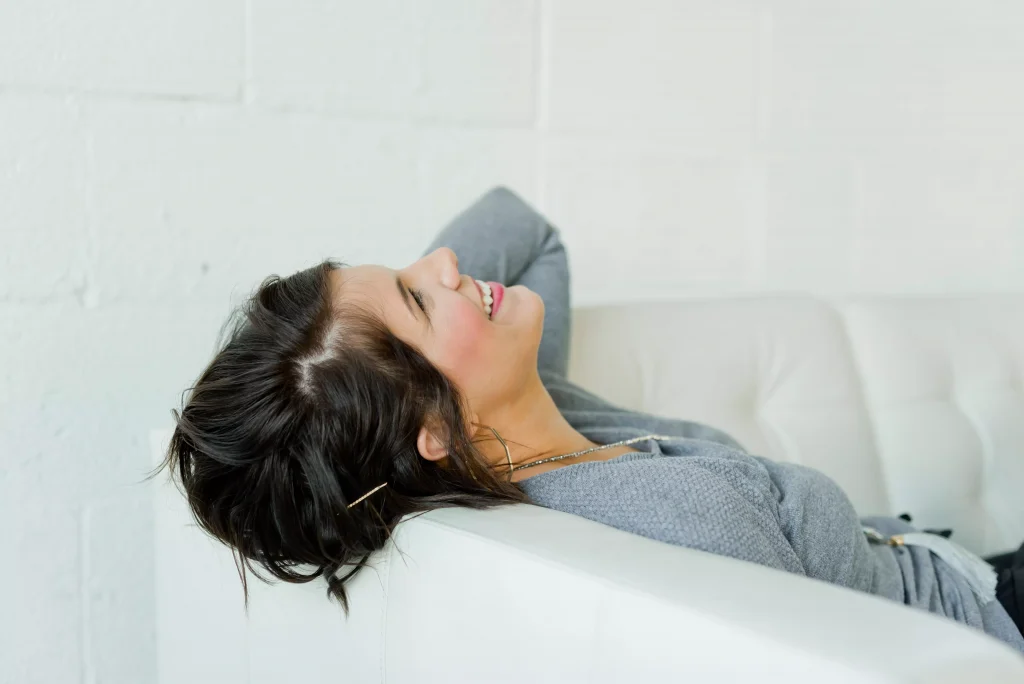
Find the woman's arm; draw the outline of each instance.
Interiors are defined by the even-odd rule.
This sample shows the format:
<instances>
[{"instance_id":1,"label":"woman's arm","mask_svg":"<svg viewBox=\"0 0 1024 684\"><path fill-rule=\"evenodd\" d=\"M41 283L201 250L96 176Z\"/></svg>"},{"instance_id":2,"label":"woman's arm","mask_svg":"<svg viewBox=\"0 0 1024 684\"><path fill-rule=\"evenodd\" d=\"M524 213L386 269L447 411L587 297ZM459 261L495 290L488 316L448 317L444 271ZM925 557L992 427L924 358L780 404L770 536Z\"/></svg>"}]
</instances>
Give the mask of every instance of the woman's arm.
<instances>
[{"instance_id":1,"label":"woman's arm","mask_svg":"<svg viewBox=\"0 0 1024 684\"><path fill-rule=\"evenodd\" d=\"M499 186L485 194L443 228L423 254L427 254L442 246L452 248L459 260L459 270L477 279L495 281L509 286L520 284L540 295L545 304L545 318L538 358L538 369L564 377L567 373L571 327L570 279L567 255L558 230L530 206L508 189Z\"/></svg>"}]
</instances>

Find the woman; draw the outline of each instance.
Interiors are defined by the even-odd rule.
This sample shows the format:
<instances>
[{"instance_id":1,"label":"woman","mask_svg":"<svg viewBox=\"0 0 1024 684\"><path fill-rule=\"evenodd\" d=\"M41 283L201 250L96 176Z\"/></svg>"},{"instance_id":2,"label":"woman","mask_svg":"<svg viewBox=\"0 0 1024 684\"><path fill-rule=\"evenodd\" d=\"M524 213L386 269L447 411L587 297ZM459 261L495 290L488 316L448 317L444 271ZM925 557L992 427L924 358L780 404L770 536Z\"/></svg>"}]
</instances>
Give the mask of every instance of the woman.
<instances>
[{"instance_id":1,"label":"woman","mask_svg":"<svg viewBox=\"0 0 1024 684\"><path fill-rule=\"evenodd\" d=\"M345 582L388 537L403 516L446 506L487 507L511 503L532 503L576 514L651 538L753 562L883 596L975 626L1024 652L1024 639L999 600L979 600L965 575L926 548L870 543L861 522L889 536L915 530L903 520L882 517L859 519L848 498L834 482L815 469L749 455L729 436L711 427L621 409L567 381L570 326L569 269L558 231L508 190L490 191L440 233L423 258L399 271L376 265L344 266L328 261L287 278L267 278L249 302L225 345L195 384L178 420L164 465L176 469L198 522L240 554L242 582L256 564L283 580L301 582L322 576L347 613Z\"/></svg>"}]
</instances>

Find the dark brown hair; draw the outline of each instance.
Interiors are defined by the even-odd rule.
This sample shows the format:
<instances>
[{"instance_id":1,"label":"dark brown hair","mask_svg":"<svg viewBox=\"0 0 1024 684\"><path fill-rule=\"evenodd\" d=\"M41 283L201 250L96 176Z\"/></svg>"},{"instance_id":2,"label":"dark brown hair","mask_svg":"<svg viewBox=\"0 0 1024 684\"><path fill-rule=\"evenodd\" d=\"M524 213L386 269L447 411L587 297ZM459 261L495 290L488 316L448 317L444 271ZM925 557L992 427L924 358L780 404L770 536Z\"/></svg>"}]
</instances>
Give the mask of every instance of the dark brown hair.
<instances>
[{"instance_id":1,"label":"dark brown hair","mask_svg":"<svg viewBox=\"0 0 1024 684\"><path fill-rule=\"evenodd\" d=\"M160 468L175 474L196 520L204 530L233 549L247 603L246 569L266 581L254 564L283 581L302 583L324 576L329 594L340 602L347 616L348 602L343 585L381 548L405 515L458 505L479 509L529 500L503 469L492 471L465 430L466 403L456 386L416 349L392 334L379 315L367 308L333 301L329 274L345 264L329 260L287 277L269 276L229 322L226 341L192 387L181 411L171 411L177 424ZM447 441L448 456L438 463L420 457L414 441L424 424L436 426ZM389 484L350 509L346 506L384 481ZM343 577L338 571L354 564Z\"/></svg>"}]
</instances>

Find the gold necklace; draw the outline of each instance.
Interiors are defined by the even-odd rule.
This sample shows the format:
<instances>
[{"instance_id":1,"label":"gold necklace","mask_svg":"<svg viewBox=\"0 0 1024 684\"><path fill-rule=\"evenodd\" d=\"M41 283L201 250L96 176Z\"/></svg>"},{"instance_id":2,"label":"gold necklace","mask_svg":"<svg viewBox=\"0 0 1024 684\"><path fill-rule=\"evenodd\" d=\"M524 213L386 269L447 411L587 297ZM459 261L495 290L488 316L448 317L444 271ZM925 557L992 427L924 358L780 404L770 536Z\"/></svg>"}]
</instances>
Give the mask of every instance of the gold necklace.
<instances>
[{"instance_id":1,"label":"gold necklace","mask_svg":"<svg viewBox=\"0 0 1024 684\"><path fill-rule=\"evenodd\" d=\"M512 463L508 446L497 431L488 426L502 444L505 450L510 470L510 474L515 471L549 462L556 461L597 451L603 449L627 445L633 443L650 439L655 439L664 440L673 439L673 437L655 434L651 434L639 437L623 440L610 444L602 445L567 454L551 457L528 463L515 466Z\"/></svg>"},{"instance_id":2,"label":"gold necklace","mask_svg":"<svg viewBox=\"0 0 1024 684\"><path fill-rule=\"evenodd\" d=\"M678 437L652 434L620 441L610 444L602 445L571 453L548 458L516 466L512 465L510 451L505 441L493 427L485 426L492 431L504 447L509 467L509 477L516 470L531 467L545 463L582 455L595 451L629 444L649 439L665 440L682 439ZM387 486L387 481L371 490L348 505L347 508L351 508L377 491Z\"/></svg>"}]
</instances>

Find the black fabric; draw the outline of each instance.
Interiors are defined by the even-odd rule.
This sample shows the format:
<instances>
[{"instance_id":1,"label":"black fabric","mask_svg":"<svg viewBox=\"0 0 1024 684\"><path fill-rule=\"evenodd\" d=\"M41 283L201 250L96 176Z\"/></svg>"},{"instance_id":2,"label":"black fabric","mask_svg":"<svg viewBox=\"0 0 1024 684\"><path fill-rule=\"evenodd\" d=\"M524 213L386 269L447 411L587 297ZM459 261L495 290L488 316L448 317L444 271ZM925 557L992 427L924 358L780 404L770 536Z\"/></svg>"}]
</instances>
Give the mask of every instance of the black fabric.
<instances>
[{"instance_id":1,"label":"black fabric","mask_svg":"<svg viewBox=\"0 0 1024 684\"><path fill-rule=\"evenodd\" d=\"M996 590L996 596L1020 631L1024 636L1024 624L1022 624L1022 613L1024 613L1024 543L1017 551L985 558L998 572L998 578Z\"/></svg>"},{"instance_id":2,"label":"black fabric","mask_svg":"<svg viewBox=\"0 0 1024 684\"><path fill-rule=\"evenodd\" d=\"M924 532L932 533L948 539L952 533L952 529L926 529L921 530ZM901 513L898 517L909 523L912 522L912 516L908 513Z\"/></svg>"},{"instance_id":3,"label":"black fabric","mask_svg":"<svg viewBox=\"0 0 1024 684\"><path fill-rule=\"evenodd\" d=\"M1024 613L1024 543L1018 550L992 556L983 559L994 567L997 572L996 596L1019 630L1024 636L1024 625L1022 625L1022 613ZM952 530L946 529L940 530L926 529L922 531L943 535L946 539L951 536ZM912 522L911 514L904 513L897 516L907 522Z\"/></svg>"}]
</instances>

